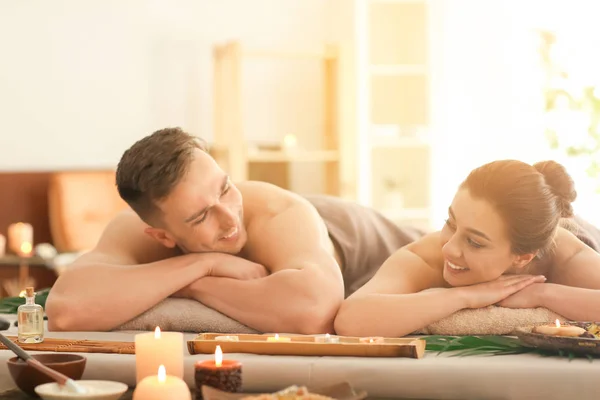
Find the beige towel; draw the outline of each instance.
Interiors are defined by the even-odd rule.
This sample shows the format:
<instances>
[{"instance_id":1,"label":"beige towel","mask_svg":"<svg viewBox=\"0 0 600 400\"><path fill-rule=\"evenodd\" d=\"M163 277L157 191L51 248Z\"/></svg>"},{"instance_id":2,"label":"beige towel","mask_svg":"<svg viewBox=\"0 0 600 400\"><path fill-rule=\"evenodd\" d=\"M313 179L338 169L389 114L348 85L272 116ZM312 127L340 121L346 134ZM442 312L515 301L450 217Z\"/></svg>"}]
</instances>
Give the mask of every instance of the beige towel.
<instances>
[{"instance_id":1,"label":"beige towel","mask_svg":"<svg viewBox=\"0 0 600 400\"><path fill-rule=\"evenodd\" d=\"M177 298L168 298L142 314L120 326L115 330L135 330L152 331L158 326L164 331L172 331L202 333L203 332L226 333L256 333L256 331L225 315L194 300Z\"/></svg>"},{"instance_id":2,"label":"beige towel","mask_svg":"<svg viewBox=\"0 0 600 400\"><path fill-rule=\"evenodd\" d=\"M425 328L415 332L415 334L436 335L453 335L460 336L483 335L510 335L518 327L541 324L556 321L554 320L558 319L564 322L565 318L545 308L525 309L514 309L495 306L488 306L488 307L476 309L465 309L457 312Z\"/></svg>"},{"instance_id":3,"label":"beige towel","mask_svg":"<svg viewBox=\"0 0 600 400\"><path fill-rule=\"evenodd\" d=\"M122 325L116 330L134 330L153 331L157 325L164 331L172 331L200 333L204 332L225 333L258 333L258 332L225 315L194 300L174 298L168 298L144 313ZM544 308L528 309L513 309L494 306L489 306L485 308L461 310L423 329L419 330L414 334L435 335L509 335L518 327L552 322L557 319L564 321L563 317Z\"/></svg>"}]
</instances>

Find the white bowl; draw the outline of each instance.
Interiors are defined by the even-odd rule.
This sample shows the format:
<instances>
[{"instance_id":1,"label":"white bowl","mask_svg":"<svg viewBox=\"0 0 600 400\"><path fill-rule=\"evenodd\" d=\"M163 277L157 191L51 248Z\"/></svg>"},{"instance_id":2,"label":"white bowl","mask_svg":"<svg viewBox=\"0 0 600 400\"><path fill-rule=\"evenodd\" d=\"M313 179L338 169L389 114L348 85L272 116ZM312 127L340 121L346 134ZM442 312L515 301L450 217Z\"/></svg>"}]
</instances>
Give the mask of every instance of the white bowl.
<instances>
[{"instance_id":1,"label":"white bowl","mask_svg":"<svg viewBox=\"0 0 600 400\"><path fill-rule=\"evenodd\" d=\"M88 393L84 394L73 393L62 387L57 382L48 383L36 386L35 391L43 400L62 400L75 399L98 400L116 400L120 398L122 394L128 390L128 386L124 383L112 381L92 380L77 380L76 383L88 389Z\"/></svg>"}]
</instances>

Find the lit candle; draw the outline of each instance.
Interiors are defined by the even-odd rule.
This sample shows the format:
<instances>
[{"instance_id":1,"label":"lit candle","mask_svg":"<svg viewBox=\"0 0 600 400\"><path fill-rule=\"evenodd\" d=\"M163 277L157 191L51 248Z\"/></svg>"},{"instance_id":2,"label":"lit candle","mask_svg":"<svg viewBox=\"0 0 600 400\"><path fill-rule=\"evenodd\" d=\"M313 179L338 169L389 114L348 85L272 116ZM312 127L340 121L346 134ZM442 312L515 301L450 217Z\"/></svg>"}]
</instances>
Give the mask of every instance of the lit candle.
<instances>
[{"instance_id":1,"label":"lit candle","mask_svg":"<svg viewBox=\"0 0 600 400\"><path fill-rule=\"evenodd\" d=\"M272 342L287 342L291 341L291 338L287 337L281 337L277 334L274 335L276 336L268 337L267 336L267 341Z\"/></svg>"},{"instance_id":2,"label":"lit candle","mask_svg":"<svg viewBox=\"0 0 600 400\"><path fill-rule=\"evenodd\" d=\"M534 327L533 332L543 334L556 336L577 337L585 333L587 331L581 327L573 326L561 326L560 322L557 318L554 325L546 325L538 326Z\"/></svg>"},{"instance_id":3,"label":"lit candle","mask_svg":"<svg viewBox=\"0 0 600 400\"><path fill-rule=\"evenodd\" d=\"M202 399L202 386L205 385L227 392L236 393L241 392L242 386L242 365L239 361L233 360L224 360L222 351L220 346L216 346L215 355L214 360L199 361L195 363L195 371L196 399Z\"/></svg>"},{"instance_id":4,"label":"lit candle","mask_svg":"<svg viewBox=\"0 0 600 400\"><path fill-rule=\"evenodd\" d=\"M324 343L339 343L339 338L331 335L327 333L328 334L316 336L315 338L315 342Z\"/></svg>"},{"instance_id":5,"label":"lit candle","mask_svg":"<svg viewBox=\"0 0 600 400\"><path fill-rule=\"evenodd\" d=\"M155 375L157 368L164 364L170 375L183 379L183 354L184 356L183 334L179 332L161 332L159 327L156 327L155 331L136 335L135 340L136 378L138 383L147 376Z\"/></svg>"},{"instance_id":6,"label":"lit candle","mask_svg":"<svg viewBox=\"0 0 600 400\"><path fill-rule=\"evenodd\" d=\"M384 343L384 338L382 337L362 337L364 338L360 338L359 341L361 343L367 343L371 344L376 343L381 344L379 343Z\"/></svg>"},{"instance_id":7,"label":"lit candle","mask_svg":"<svg viewBox=\"0 0 600 400\"><path fill-rule=\"evenodd\" d=\"M20 247L20 250L18 254L23 257L30 257L33 249L32 248L32 243L30 242L23 242Z\"/></svg>"},{"instance_id":8,"label":"lit candle","mask_svg":"<svg viewBox=\"0 0 600 400\"><path fill-rule=\"evenodd\" d=\"M22 255L22 247L25 243L29 243L29 247L31 247L33 242L33 228L31 224L21 222L17 222L19 223L11 224L8 228L8 238L9 250L18 255Z\"/></svg>"},{"instance_id":9,"label":"lit candle","mask_svg":"<svg viewBox=\"0 0 600 400\"><path fill-rule=\"evenodd\" d=\"M147 376L138 383L133 394L133 400L191 400L192 398L190 390L185 382L181 378L167 374L164 365L160 365L158 369L158 375Z\"/></svg>"}]
</instances>

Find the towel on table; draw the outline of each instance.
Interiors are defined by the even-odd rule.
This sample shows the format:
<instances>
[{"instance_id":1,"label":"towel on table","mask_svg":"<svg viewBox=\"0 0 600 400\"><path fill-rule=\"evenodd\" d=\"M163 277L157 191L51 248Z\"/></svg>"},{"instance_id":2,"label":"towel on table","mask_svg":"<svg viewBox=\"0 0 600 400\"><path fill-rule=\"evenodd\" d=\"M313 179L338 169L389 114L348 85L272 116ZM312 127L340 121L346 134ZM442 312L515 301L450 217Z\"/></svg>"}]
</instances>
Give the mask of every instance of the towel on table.
<instances>
[{"instance_id":1,"label":"towel on table","mask_svg":"<svg viewBox=\"0 0 600 400\"><path fill-rule=\"evenodd\" d=\"M133 330L152 331L158 326L164 331L192 332L197 333L209 332L220 333L257 333L256 331L229 317L194 300L178 298L167 298L150 309L120 326L115 330Z\"/></svg>"},{"instance_id":2,"label":"towel on table","mask_svg":"<svg viewBox=\"0 0 600 400\"><path fill-rule=\"evenodd\" d=\"M488 306L488 307L476 309L467 309L461 310L443 319L413 333L415 334L434 335L465 336L486 335L509 335L513 333L516 328L520 327L553 322L558 319L564 322L565 318L545 308L521 309L516 309L494 306Z\"/></svg>"},{"instance_id":3,"label":"towel on table","mask_svg":"<svg viewBox=\"0 0 600 400\"><path fill-rule=\"evenodd\" d=\"M163 331L231 333L260 333L229 317L194 300L175 298L168 298L149 310L120 326L117 330L137 330L152 331L159 325ZM518 327L552 322L558 319L564 322L565 318L544 308L526 309L513 309L495 306L490 306L479 309L464 309L413 333L427 335L451 335L456 336L479 335L509 335Z\"/></svg>"}]
</instances>

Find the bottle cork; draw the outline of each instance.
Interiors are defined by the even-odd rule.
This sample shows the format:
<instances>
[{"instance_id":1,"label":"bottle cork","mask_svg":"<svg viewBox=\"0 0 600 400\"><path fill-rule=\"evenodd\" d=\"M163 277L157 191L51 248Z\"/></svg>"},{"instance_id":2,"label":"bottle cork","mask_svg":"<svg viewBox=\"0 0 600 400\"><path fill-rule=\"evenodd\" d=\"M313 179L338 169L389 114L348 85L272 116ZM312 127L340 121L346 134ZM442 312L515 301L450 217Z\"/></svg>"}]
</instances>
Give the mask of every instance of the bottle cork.
<instances>
[{"instance_id":1,"label":"bottle cork","mask_svg":"<svg viewBox=\"0 0 600 400\"><path fill-rule=\"evenodd\" d=\"M33 297L34 295L34 288L32 287L26 287L26 297Z\"/></svg>"}]
</instances>

